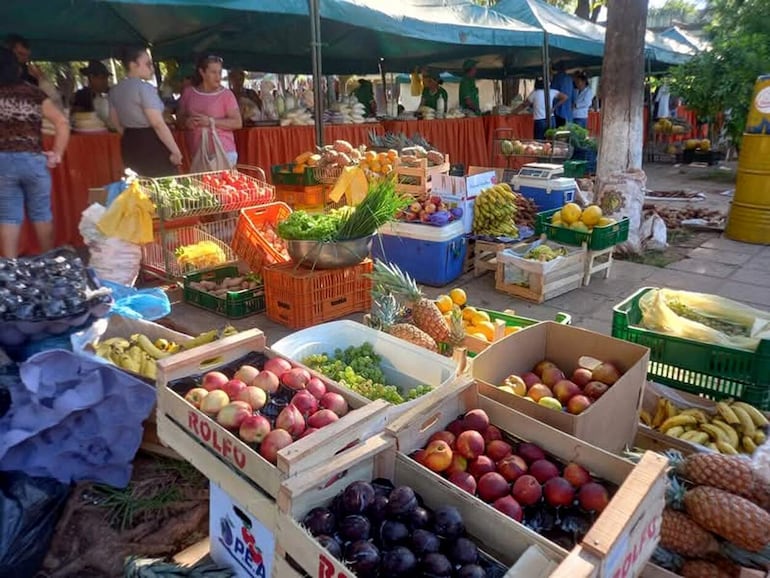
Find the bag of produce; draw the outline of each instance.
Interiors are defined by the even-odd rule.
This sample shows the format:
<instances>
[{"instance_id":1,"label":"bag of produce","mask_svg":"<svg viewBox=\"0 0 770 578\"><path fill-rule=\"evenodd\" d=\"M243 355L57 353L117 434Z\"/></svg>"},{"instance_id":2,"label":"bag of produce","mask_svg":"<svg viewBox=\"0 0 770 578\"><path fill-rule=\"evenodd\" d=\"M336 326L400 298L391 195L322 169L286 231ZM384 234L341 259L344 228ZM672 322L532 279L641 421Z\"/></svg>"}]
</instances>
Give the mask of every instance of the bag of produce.
<instances>
[{"instance_id":1,"label":"bag of produce","mask_svg":"<svg viewBox=\"0 0 770 578\"><path fill-rule=\"evenodd\" d=\"M646 180L645 172L638 170L632 170L627 172L619 172L610 174L601 184L601 188L596 196L597 204L601 207L603 216L619 222L625 217L629 217L629 233L628 240L618 246L618 250L638 254L643 250L642 222Z\"/></svg>"},{"instance_id":2,"label":"bag of produce","mask_svg":"<svg viewBox=\"0 0 770 578\"><path fill-rule=\"evenodd\" d=\"M644 328L669 335L722 346L734 347L754 351L761 339L770 339L770 313L758 310L734 301L713 295L668 289L653 289L640 298L639 305L642 312L641 324Z\"/></svg>"},{"instance_id":3,"label":"bag of produce","mask_svg":"<svg viewBox=\"0 0 770 578\"><path fill-rule=\"evenodd\" d=\"M210 127L205 127L201 129L201 144L194 156L191 163L191 171L194 173L227 170L232 168L225 152L217 131L214 126L214 121L212 118Z\"/></svg>"},{"instance_id":4,"label":"bag of produce","mask_svg":"<svg viewBox=\"0 0 770 578\"><path fill-rule=\"evenodd\" d=\"M89 250L90 257L89 264L100 280L113 282L120 285L133 286L138 276L141 264L142 251L139 245L115 238L108 237L102 234L97 225L107 211L105 207L95 203L86 209L82 214L79 230Z\"/></svg>"},{"instance_id":5,"label":"bag of produce","mask_svg":"<svg viewBox=\"0 0 770 578\"><path fill-rule=\"evenodd\" d=\"M118 196L97 224L98 230L105 236L119 239L140 245L150 243L154 240L153 229L153 218L155 210L154 204L147 194L146 195L137 182L132 182L125 191Z\"/></svg>"}]
</instances>

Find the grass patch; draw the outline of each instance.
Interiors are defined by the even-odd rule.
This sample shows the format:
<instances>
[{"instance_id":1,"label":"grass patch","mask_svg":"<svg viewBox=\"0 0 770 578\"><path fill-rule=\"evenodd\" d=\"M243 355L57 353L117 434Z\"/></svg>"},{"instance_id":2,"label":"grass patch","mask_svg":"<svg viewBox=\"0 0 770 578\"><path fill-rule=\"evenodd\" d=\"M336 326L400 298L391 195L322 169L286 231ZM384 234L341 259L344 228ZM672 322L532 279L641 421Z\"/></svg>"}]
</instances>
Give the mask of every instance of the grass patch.
<instances>
[{"instance_id":1,"label":"grass patch","mask_svg":"<svg viewBox=\"0 0 770 578\"><path fill-rule=\"evenodd\" d=\"M681 257L679 255L671 254L665 251L646 251L640 255L627 253L629 254L616 255L618 259L634 263L663 268L674 262L678 261Z\"/></svg>"},{"instance_id":2,"label":"grass patch","mask_svg":"<svg viewBox=\"0 0 770 578\"><path fill-rule=\"evenodd\" d=\"M694 237L694 233L692 231L685 228L678 228L676 229L669 229L667 235L669 244L681 244L685 243L689 241Z\"/></svg>"}]
</instances>

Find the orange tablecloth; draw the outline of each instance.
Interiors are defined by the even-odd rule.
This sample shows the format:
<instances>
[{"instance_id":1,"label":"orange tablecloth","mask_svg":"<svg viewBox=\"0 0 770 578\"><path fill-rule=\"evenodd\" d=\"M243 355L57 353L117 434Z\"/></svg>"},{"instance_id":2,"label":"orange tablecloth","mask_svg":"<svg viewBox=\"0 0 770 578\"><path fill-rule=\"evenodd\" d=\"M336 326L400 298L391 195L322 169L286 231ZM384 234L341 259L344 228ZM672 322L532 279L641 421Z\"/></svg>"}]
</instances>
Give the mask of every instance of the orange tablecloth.
<instances>
[{"instance_id":1,"label":"orange tablecloth","mask_svg":"<svg viewBox=\"0 0 770 578\"><path fill-rule=\"evenodd\" d=\"M474 118L400 121L386 121L381 123L387 132L400 132L410 137L415 133L419 133L432 145L442 152L449 155L451 164L463 164L466 168L470 166L486 166L489 161L488 147L483 116Z\"/></svg>"}]
</instances>

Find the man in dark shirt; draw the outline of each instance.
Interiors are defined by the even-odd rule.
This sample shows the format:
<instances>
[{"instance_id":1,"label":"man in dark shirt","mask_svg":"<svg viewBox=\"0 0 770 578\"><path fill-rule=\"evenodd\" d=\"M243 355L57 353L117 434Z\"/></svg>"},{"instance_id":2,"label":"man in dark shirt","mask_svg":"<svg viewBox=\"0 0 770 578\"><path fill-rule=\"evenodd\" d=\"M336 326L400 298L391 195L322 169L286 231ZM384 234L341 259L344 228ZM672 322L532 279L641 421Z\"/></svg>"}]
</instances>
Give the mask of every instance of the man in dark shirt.
<instances>
[{"instance_id":1,"label":"man in dark shirt","mask_svg":"<svg viewBox=\"0 0 770 578\"><path fill-rule=\"evenodd\" d=\"M39 80L42 75L41 71L34 65L29 62L31 54L30 44L27 39L19 35L11 34L6 37L5 42L6 47L14 53L21 67L21 76L22 80L35 86L39 86Z\"/></svg>"},{"instance_id":2,"label":"man in dark shirt","mask_svg":"<svg viewBox=\"0 0 770 578\"><path fill-rule=\"evenodd\" d=\"M72 112L94 112L93 102L95 97L107 93L109 89L109 77L111 76L106 66L100 61L93 60L89 62L87 67L80 69L81 74L87 77L88 81L88 86L82 88L75 93L72 103Z\"/></svg>"}]
</instances>

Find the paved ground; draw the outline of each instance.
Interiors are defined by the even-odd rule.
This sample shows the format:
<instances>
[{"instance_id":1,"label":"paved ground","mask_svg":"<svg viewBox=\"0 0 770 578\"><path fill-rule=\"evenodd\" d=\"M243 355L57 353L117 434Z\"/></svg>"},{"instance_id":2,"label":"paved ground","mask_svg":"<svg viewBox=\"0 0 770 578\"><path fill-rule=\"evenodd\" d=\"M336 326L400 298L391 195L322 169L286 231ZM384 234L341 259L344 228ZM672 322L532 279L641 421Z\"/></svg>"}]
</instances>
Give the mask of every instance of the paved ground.
<instances>
[{"instance_id":1,"label":"paved ground","mask_svg":"<svg viewBox=\"0 0 770 578\"><path fill-rule=\"evenodd\" d=\"M497 310L513 309L519 315L541 320L552 319L560 311L572 314L574 325L609 334L611 330L612 307L640 288L648 286L677 288L716 294L770 311L770 246L749 245L728 240L717 234L700 234L683 240L675 253L677 260L664 268L625 261L615 261L609 279L595 278L589 285L538 305L514 298L495 290L493 272L477 278L467 273L449 287L438 289L426 288L427 294L434 296L447 291L452 285L464 288L468 295L469 303ZM719 194L733 186L727 179L713 179L714 169L696 169L652 164L648 169L648 188L655 190L695 190L707 193L705 202L712 208L727 209L729 198ZM223 318L181 303L179 298L172 296L174 304L171 322L181 330L194 334L224 324ZM270 321L263 314L232 323L241 330L257 326L265 332L269 344L292 332ZM361 321L360 313L349 318Z\"/></svg>"}]
</instances>

